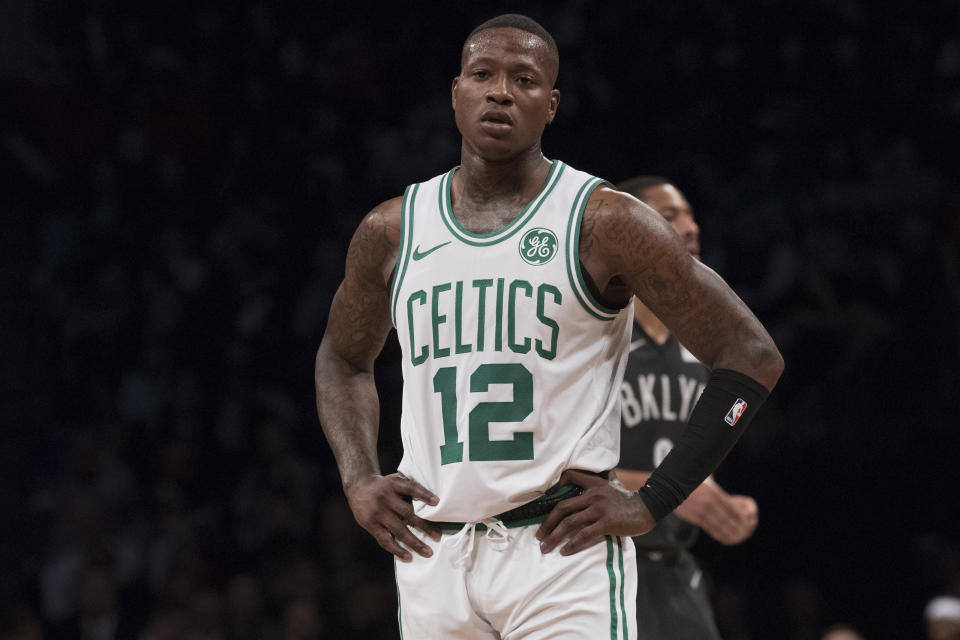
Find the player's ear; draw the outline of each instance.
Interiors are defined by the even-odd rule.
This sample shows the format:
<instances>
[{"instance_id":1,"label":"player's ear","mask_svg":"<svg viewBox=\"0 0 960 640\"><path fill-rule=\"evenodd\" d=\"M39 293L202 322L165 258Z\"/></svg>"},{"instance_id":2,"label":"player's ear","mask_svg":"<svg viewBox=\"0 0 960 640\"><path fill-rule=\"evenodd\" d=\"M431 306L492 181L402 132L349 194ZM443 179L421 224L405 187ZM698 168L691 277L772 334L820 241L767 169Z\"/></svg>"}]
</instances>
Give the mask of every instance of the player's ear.
<instances>
[{"instance_id":1,"label":"player's ear","mask_svg":"<svg viewBox=\"0 0 960 640\"><path fill-rule=\"evenodd\" d=\"M457 100L456 95L456 91L458 87L459 79L459 75L453 78L451 88L451 101L454 112L456 109L456 104Z\"/></svg>"},{"instance_id":2,"label":"player's ear","mask_svg":"<svg viewBox=\"0 0 960 640\"><path fill-rule=\"evenodd\" d=\"M554 120L559 105L560 93L557 89L551 90L550 99L548 106L546 123L549 124Z\"/></svg>"}]
</instances>

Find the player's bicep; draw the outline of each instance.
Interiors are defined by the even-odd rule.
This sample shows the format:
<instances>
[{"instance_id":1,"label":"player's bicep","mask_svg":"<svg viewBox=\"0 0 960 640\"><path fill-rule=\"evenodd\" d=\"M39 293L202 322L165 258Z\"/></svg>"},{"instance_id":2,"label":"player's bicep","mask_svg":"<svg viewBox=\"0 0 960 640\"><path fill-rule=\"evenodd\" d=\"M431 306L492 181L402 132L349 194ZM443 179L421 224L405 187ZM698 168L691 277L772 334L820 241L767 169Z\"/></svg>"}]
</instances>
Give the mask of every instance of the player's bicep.
<instances>
[{"instance_id":1,"label":"player's bicep","mask_svg":"<svg viewBox=\"0 0 960 640\"><path fill-rule=\"evenodd\" d=\"M351 282L345 279L336 292L331 307L327 325L321 345L321 350L330 355L351 364L355 368L361 370L370 370L373 362L382 349L391 326L390 314L388 310L388 296Z\"/></svg>"},{"instance_id":2,"label":"player's bicep","mask_svg":"<svg viewBox=\"0 0 960 640\"><path fill-rule=\"evenodd\" d=\"M750 374L756 363L749 363L768 348L769 337L754 315L720 276L691 256L680 238L663 218L644 205L632 199L624 199L611 206L604 222L611 228L609 245L605 252L611 261L613 269L647 307L651 309L695 356L710 367L726 366Z\"/></svg>"},{"instance_id":3,"label":"player's bicep","mask_svg":"<svg viewBox=\"0 0 960 640\"><path fill-rule=\"evenodd\" d=\"M333 299L321 347L322 352L346 362L359 370L371 370L373 362L381 350L391 327L391 317L389 307L389 275L399 242L399 226L394 219L392 201L380 206L365 217L355 233L348 250L344 278Z\"/></svg>"},{"instance_id":4,"label":"player's bicep","mask_svg":"<svg viewBox=\"0 0 960 640\"><path fill-rule=\"evenodd\" d=\"M752 315L732 290L716 273L692 258L681 245L677 252L665 252L635 283L635 293L671 330L682 344L703 362L712 366L720 352L736 339L736 326Z\"/></svg>"},{"instance_id":5,"label":"player's bicep","mask_svg":"<svg viewBox=\"0 0 960 640\"><path fill-rule=\"evenodd\" d=\"M620 280L675 333L682 325L694 325L717 292L697 269L698 264L685 248L681 239L662 216L643 203L625 194L616 193L608 196L603 209L596 217L596 222L591 234L598 244L597 252L603 256L611 274ZM700 297L708 289L706 298Z\"/></svg>"}]
</instances>

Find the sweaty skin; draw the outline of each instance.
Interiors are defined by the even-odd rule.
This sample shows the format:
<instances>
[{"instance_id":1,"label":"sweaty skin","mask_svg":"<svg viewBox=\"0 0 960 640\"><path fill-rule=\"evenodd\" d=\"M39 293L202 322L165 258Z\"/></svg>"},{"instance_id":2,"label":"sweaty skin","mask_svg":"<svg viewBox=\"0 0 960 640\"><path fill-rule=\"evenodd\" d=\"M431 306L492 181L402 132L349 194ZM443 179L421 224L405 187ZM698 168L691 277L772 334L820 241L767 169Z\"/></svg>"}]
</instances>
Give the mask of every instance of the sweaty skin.
<instances>
[{"instance_id":1,"label":"sweaty skin","mask_svg":"<svg viewBox=\"0 0 960 640\"><path fill-rule=\"evenodd\" d=\"M432 553L409 529L417 528L438 539L440 533L432 524L413 515L412 499L435 504L437 497L415 481L395 473L383 477L377 457L379 407L372 369L391 327L389 308L389 280L400 242L400 197L381 203L363 219L349 246L344 279L334 297L326 330L316 356L315 379L318 417L337 461L346 497L357 521L386 549L405 562L412 558L403 545L426 558ZM708 366L733 368L772 389L783 366L775 345L755 317L718 276L692 259L664 219L633 197L601 186L591 196L583 219L580 258L604 302L622 307L634 293L651 308L698 358ZM540 150L542 131L556 116L560 95L554 87L557 59L541 39L516 28L493 28L475 34L464 46L460 74L453 80L451 99L462 140L460 169L452 176L452 207L459 224L474 233L489 233L509 223L542 188L551 165ZM639 496L625 494L605 481L568 471L586 490L581 496L560 502L538 531L544 553L568 539L561 553L574 553L610 535L638 535L652 528L653 520Z\"/></svg>"}]
</instances>

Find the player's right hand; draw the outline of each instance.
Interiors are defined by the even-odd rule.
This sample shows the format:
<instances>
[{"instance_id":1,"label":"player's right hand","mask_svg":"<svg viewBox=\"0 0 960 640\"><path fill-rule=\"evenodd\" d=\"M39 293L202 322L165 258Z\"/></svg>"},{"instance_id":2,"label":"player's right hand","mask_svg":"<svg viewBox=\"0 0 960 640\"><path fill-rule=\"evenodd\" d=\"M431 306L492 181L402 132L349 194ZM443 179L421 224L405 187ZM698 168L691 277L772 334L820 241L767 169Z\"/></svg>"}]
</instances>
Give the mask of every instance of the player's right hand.
<instances>
[{"instance_id":1,"label":"player's right hand","mask_svg":"<svg viewBox=\"0 0 960 640\"><path fill-rule=\"evenodd\" d=\"M412 561L412 556L407 549L412 549L425 558L432 556L433 551L410 530L411 526L423 531L432 539L439 540L442 534L435 525L415 515L411 501L415 499L434 506L438 501L437 496L415 481L398 472L386 476L374 475L365 477L345 488L345 494L356 521L373 536L382 547L404 562Z\"/></svg>"}]
</instances>

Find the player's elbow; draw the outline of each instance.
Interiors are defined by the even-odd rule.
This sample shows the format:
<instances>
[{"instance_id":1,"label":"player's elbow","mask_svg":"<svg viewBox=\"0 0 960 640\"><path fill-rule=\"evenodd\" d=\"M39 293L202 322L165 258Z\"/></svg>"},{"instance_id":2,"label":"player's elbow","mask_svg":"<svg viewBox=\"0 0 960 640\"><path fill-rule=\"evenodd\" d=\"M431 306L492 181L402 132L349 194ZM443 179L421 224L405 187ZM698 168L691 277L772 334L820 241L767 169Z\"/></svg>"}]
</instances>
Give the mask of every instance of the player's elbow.
<instances>
[{"instance_id":1,"label":"player's elbow","mask_svg":"<svg viewBox=\"0 0 960 640\"><path fill-rule=\"evenodd\" d=\"M329 381L337 377L345 367L344 359L338 356L327 340L323 340L319 346L315 358L315 366L314 373L316 382Z\"/></svg>"},{"instance_id":2,"label":"player's elbow","mask_svg":"<svg viewBox=\"0 0 960 640\"><path fill-rule=\"evenodd\" d=\"M745 374L765 387L768 391L772 391L782 375L785 365L783 357L769 333L755 315L742 303L730 307L730 313L721 317L720 321L711 325L712 335L716 340L714 358L700 359L712 369L726 368ZM694 262L699 268L699 273L710 276L722 284L722 279L713 271Z\"/></svg>"},{"instance_id":3,"label":"player's elbow","mask_svg":"<svg viewBox=\"0 0 960 640\"><path fill-rule=\"evenodd\" d=\"M318 348L315 359L314 375L316 384L327 383L338 383L345 379L358 375L373 374L373 358L360 358L355 354L338 347L335 340L329 339L325 336Z\"/></svg>"},{"instance_id":4,"label":"player's elbow","mask_svg":"<svg viewBox=\"0 0 960 640\"><path fill-rule=\"evenodd\" d=\"M329 350L322 342L318 347L315 357L314 376L316 382L318 382L325 377L328 370L329 360Z\"/></svg>"},{"instance_id":5,"label":"player's elbow","mask_svg":"<svg viewBox=\"0 0 960 640\"><path fill-rule=\"evenodd\" d=\"M784 369L784 359L770 336L762 327L758 327L755 331L741 332L738 340L730 342L714 362L712 368L726 368L738 371L754 379L768 390L772 390L777 383Z\"/></svg>"},{"instance_id":6,"label":"player's elbow","mask_svg":"<svg viewBox=\"0 0 960 640\"><path fill-rule=\"evenodd\" d=\"M782 375L785 365L783 357L770 335L764 335L753 347L751 356L757 371L755 379L762 384L769 390L773 389Z\"/></svg>"}]
</instances>

